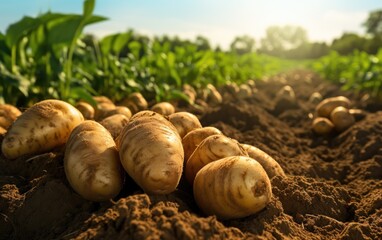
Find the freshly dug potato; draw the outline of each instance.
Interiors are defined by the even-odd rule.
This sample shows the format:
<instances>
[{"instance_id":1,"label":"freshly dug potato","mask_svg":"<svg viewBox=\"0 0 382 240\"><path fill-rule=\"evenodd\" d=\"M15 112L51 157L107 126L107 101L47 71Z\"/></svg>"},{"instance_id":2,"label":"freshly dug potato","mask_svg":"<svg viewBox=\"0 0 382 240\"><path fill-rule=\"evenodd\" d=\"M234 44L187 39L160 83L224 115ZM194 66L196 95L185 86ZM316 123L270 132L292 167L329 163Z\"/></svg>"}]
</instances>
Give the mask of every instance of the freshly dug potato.
<instances>
[{"instance_id":1,"label":"freshly dug potato","mask_svg":"<svg viewBox=\"0 0 382 240\"><path fill-rule=\"evenodd\" d=\"M171 114L167 117L169 117L169 121L175 126L181 138L182 138L189 132L195 129L202 128L202 126L199 120L194 114L187 112L179 112Z\"/></svg>"},{"instance_id":2,"label":"freshly dug potato","mask_svg":"<svg viewBox=\"0 0 382 240\"><path fill-rule=\"evenodd\" d=\"M84 121L83 115L75 107L64 101L49 99L37 103L21 114L15 121L8 130L2 143L2 151L6 158L10 159L14 159L23 155L40 153L51 150L55 147L62 145L66 142L73 128Z\"/></svg>"},{"instance_id":3,"label":"freshly dug potato","mask_svg":"<svg viewBox=\"0 0 382 240\"><path fill-rule=\"evenodd\" d=\"M187 162L189 158L197 147L203 140L209 136L216 135L222 135L222 132L218 129L214 127L202 127L204 128L199 128L191 131L184 136L182 140L182 143L184 151L184 158L185 162Z\"/></svg>"},{"instance_id":4,"label":"freshly dug potato","mask_svg":"<svg viewBox=\"0 0 382 240\"><path fill-rule=\"evenodd\" d=\"M171 103L167 102L159 102L161 103L157 103L151 107L151 110L155 112L159 113L165 116L167 116L171 114L175 113L175 108Z\"/></svg>"},{"instance_id":5,"label":"freshly dug potato","mask_svg":"<svg viewBox=\"0 0 382 240\"><path fill-rule=\"evenodd\" d=\"M195 177L198 171L203 167L209 163L226 157L233 156L249 156L245 150L236 140L230 138L223 135L212 135L203 140L198 146L192 154L187 161L186 165L185 174L187 181L192 185Z\"/></svg>"},{"instance_id":6,"label":"freshly dug potato","mask_svg":"<svg viewBox=\"0 0 382 240\"><path fill-rule=\"evenodd\" d=\"M21 115L21 113L19 110L19 109L12 105L8 104L0 104L0 127L5 128L3 129L8 129L11 124L15 121L17 117Z\"/></svg>"},{"instance_id":7,"label":"freshly dug potato","mask_svg":"<svg viewBox=\"0 0 382 240\"><path fill-rule=\"evenodd\" d=\"M213 106L218 105L222 103L222 97L220 93L217 90L212 84L207 84L206 88L207 88L209 92L207 98L207 102Z\"/></svg>"},{"instance_id":8,"label":"freshly dug potato","mask_svg":"<svg viewBox=\"0 0 382 240\"><path fill-rule=\"evenodd\" d=\"M137 92L130 94L129 97L122 101L122 105L128 107L132 112L134 114L140 111L145 110L148 108L148 104L146 100L141 93Z\"/></svg>"},{"instance_id":9,"label":"freshly dug potato","mask_svg":"<svg viewBox=\"0 0 382 240\"><path fill-rule=\"evenodd\" d=\"M320 135L327 135L333 131L334 129L334 124L327 118L322 117L318 117L313 120L312 127L314 132Z\"/></svg>"},{"instance_id":10,"label":"freshly dug potato","mask_svg":"<svg viewBox=\"0 0 382 240\"><path fill-rule=\"evenodd\" d=\"M295 92L294 91L292 87L288 85L286 85L277 92L276 97L276 101L282 101L295 102L296 100Z\"/></svg>"},{"instance_id":11,"label":"freshly dug potato","mask_svg":"<svg viewBox=\"0 0 382 240\"><path fill-rule=\"evenodd\" d=\"M354 117L356 121L358 121L362 119L366 116L366 112L364 110L360 109L349 109L349 113Z\"/></svg>"},{"instance_id":12,"label":"freshly dug potato","mask_svg":"<svg viewBox=\"0 0 382 240\"><path fill-rule=\"evenodd\" d=\"M351 104L349 99L343 96L339 96L335 97L327 98L322 101L316 106L316 110L317 116L329 118L332 111L337 107L341 106L347 108L349 108Z\"/></svg>"},{"instance_id":13,"label":"freshly dug potato","mask_svg":"<svg viewBox=\"0 0 382 240\"><path fill-rule=\"evenodd\" d=\"M254 88L256 88L256 84L255 80L251 79L250 79L245 83L253 89Z\"/></svg>"},{"instance_id":14,"label":"freshly dug potato","mask_svg":"<svg viewBox=\"0 0 382 240\"><path fill-rule=\"evenodd\" d=\"M253 92L252 93L252 89L249 86L245 84L241 84L239 87L239 90L236 96L238 99L242 99L251 97Z\"/></svg>"},{"instance_id":15,"label":"freshly dug potato","mask_svg":"<svg viewBox=\"0 0 382 240\"><path fill-rule=\"evenodd\" d=\"M319 104L322 100L323 99L322 95L318 92L315 92L310 95L312 96L310 96L308 101L313 104Z\"/></svg>"},{"instance_id":16,"label":"freshly dug potato","mask_svg":"<svg viewBox=\"0 0 382 240\"><path fill-rule=\"evenodd\" d=\"M0 126L0 135L3 134L5 134L7 130Z\"/></svg>"},{"instance_id":17,"label":"freshly dug potato","mask_svg":"<svg viewBox=\"0 0 382 240\"><path fill-rule=\"evenodd\" d=\"M347 108L340 106L338 107L337 107L332 111L330 115L330 119L334 125L335 129L340 132L344 131L355 123L355 119L353 115L351 114Z\"/></svg>"},{"instance_id":18,"label":"freshly dug potato","mask_svg":"<svg viewBox=\"0 0 382 240\"><path fill-rule=\"evenodd\" d=\"M197 174L195 178L193 187L194 197L197 204L204 213L208 215L216 215L218 219L225 220L245 217L261 211L270 202L272 195L271 184L267 174L260 163L249 157L241 156L233 156L224 158L210 163L203 167Z\"/></svg>"},{"instance_id":19,"label":"freshly dug potato","mask_svg":"<svg viewBox=\"0 0 382 240\"><path fill-rule=\"evenodd\" d=\"M104 102L100 103L98 103L96 109L94 119L96 119L98 121L102 120L107 114L110 111L114 110L116 107L114 103Z\"/></svg>"},{"instance_id":20,"label":"freshly dug potato","mask_svg":"<svg viewBox=\"0 0 382 240\"><path fill-rule=\"evenodd\" d=\"M281 167L278 162L265 152L258 148L254 146L247 144L241 144L248 154L248 156L254 159L260 163L266 172L267 174L270 179L274 177L275 176L279 176L286 177L285 173Z\"/></svg>"},{"instance_id":21,"label":"freshly dug potato","mask_svg":"<svg viewBox=\"0 0 382 240\"><path fill-rule=\"evenodd\" d=\"M183 168L184 154L181 139L175 128L169 121L159 114L153 112L153 116L142 115L140 116L133 116L128 124L117 138L116 141L121 161L124 168L130 176L146 193L157 194L167 194L173 192L179 183Z\"/></svg>"},{"instance_id":22,"label":"freshly dug potato","mask_svg":"<svg viewBox=\"0 0 382 240\"><path fill-rule=\"evenodd\" d=\"M93 96L93 98L97 103L98 104L115 104L112 101L112 100L105 96Z\"/></svg>"},{"instance_id":23,"label":"freshly dug potato","mask_svg":"<svg viewBox=\"0 0 382 240\"><path fill-rule=\"evenodd\" d=\"M82 114L83 115L85 119L90 120L94 119L95 114L95 110L93 106L86 102L80 101L75 106Z\"/></svg>"},{"instance_id":24,"label":"freshly dug potato","mask_svg":"<svg viewBox=\"0 0 382 240\"><path fill-rule=\"evenodd\" d=\"M132 114L132 113L129 108L128 108L124 106L115 106L114 108L106 109L103 110L98 112L97 121L101 121L106 118L115 114L120 114L124 115L129 119L131 118Z\"/></svg>"},{"instance_id":25,"label":"freshly dug potato","mask_svg":"<svg viewBox=\"0 0 382 240\"><path fill-rule=\"evenodd\" d=\"M99 123L108 130L111 134L114 140L120 134L124 127L128 124L129 120L130 119L123 114L115 114L113 115L112 115L103 119L103 120Z\"/></svg>"},{"instance_id":26,"label":"freshly dug potato","mask_svg":"<svg viewBox=\"0 0 382 240\"><path fill-rule=\"evenodd\" d=\"M93 201L104 201L116 197L122 189L123 183L123 172L115 142L109 132L100 124L91 120L86 120L73 129L68 140L65 151L64 165L66 176L73 189L85 199Z\"/></svg>"}]
</instances>

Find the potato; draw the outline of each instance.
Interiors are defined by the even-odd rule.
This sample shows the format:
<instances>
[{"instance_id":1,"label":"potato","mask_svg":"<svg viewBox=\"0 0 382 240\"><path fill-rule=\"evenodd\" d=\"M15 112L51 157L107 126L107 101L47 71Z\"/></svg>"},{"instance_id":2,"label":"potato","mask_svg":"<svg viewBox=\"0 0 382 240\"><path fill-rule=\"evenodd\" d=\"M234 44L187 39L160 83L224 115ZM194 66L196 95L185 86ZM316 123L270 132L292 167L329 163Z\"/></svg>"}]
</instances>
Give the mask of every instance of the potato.
<instances>
[{"instance_id":1,"label":"potato","mask_svg":"<svg viewBox=\"0 0 382 240\"><path fill-rule=\"evenodd\" d=\"M196 203L203 212L208 215L216 215L218 219L225 220L245 217L258 212L264 208L270 201L272 196L271 184L266 172L260 164L255 160L249 157L243 156L231 156L210 163L203 167L197 174L194 181L193 190Z\"/></svg>"},{"instance_id":2,"label":"potato","mask_svg":"<svg viewBox=\"0 0 382 240\"><path fill-rule=\"evenodd\" d=\"M287 85L282 88L276 93L276 101L282 101L295 102L296 100L295 92L294 91L292 87L288 85Z\"/></svg>"},{"instance_id":3,"label":"potato","mask_svg":"<svg viewBox=\"0 0 382 240\"><path fill-rule=\"evenodd\" d=\"M0 127L5 128L3 129L8 129L11 124L15 121L17 117L21 115L21 113L18 108L9 104L0 104Z\"/></svg>"},{"instance_id":4,"label":"potato","mask_svg":"<svg viewBox=\"0 0 382 240\"><path fill-rule=\"evenodd\" d=\"M0 126L0 135L4 134L8 131L7 130Z\"/></svg>"},{"instance_id":5,"label":"potato","mask_svg":"<svg viewBox=\"0 0 382 240\"><path fill-rule=\"evenodd\" d=\"M105 96L93 96L93 98L97 103L98 104L115 104L112 101L112 100Z\"/></svg>"},{"instance_id":6,"label":"potato","mask_svg":"<svg viewBox=\"0 0 382 240\"><path fill-rule=\"evenodd\" d=\"M327 135L331 133L334 129L334 125L329 119L322 117L318 117L313 120L312 127L314 132L320 135Z\"/></svg>"},{"instance_id":7,"label":"potato","mask_svg":"<svg viewBox=\"0 0 382 240\"><path fill-rule=\"evenodd\" d=\"M207 88L209 92L207 98L207 102L213 106L218 105L222 103L222 97L220 93L217 90L212 84L207 84L206 88Z\"/></svg>"},{"instance_id":8,"label":"potato","mask_svg":"<svg viewBox=\"0 0 382 240\"><path fill-rule=\"evenodd\" d=\"M364 118L365 118L366 114L366 112L364 110L360 109L349 109L349 113L354 117L356 121L358 121Z\"/></svg>"},{"instance_id":9,"label":"potato","mask_svg":"<svg viewBox=\"0 0 382 240\"><path fill-rule=\"evenodd\" d=\"M120 134L124 127L128 124L129 120L129 118L122 114L115 114L113 115L112 115L103 119L100 123L100 124L108 130L111 134L114 140Z\"/></svg>"},{"instance_id":10,"label":"potato","mask_svg":"<svg viewBox=\"0 0 382 240\"><path fill-rule=\"evenodd\" d=\"M93 106L86 102L79 101L75 106L82 114L83 115L85 119L90 120L94 119L95 114L95 110Z\"/></svg>"},{"instance_id":11,"label":"potato","mask_svg":"<svg viewBox=\"0 0 382 240\"><path fill-rule=\"evenodd\" d=\"M317 116L329 118L331 113L336 107L341 106L346 107L344 108L349 108L351 103L349 99L343 96L339 96L335 97L327 98L322 101L316 106L316 110Z\"/></svg>"},{"instance_id":12,"label":"potato","mask_svg":"<svg viewBox=\"0 0 382 240\"><path fill-rule=\"evenodd\" d=\"M196 129L191 131L184 136L182 140L182 143L184 151L184 156L185 162L187 162L189 158L197 147L203 140L209 136L220 134L218 135L222 135L222 132L218 129L214 127L204 127L202 128Z\"/></svg>"},{"instance_id":13,"label":"potato","mask_svg":"<svg viewBox=\"0 0 382 240\"><path fill-rule=\"evenodd\" d=\"M274 177L275 176L279 176L286 177L285 173L281 167L278 162L265 152L258 148L254 146L247 144L241 144L248 154L248 156L254 159L260 163L266 172L267 174L270 179Z\"/></svg>"},{"instance_id":14,"label":"potato","mask_svg":"<svg viewBox=\"0 0 382 240\"><path fill-rule=\"evenodd\" d=\"M139 116L133 116L128 124L123 130L116 140L117 146L123 167L130 176L146 193L155 194L167 194L173 192L179 183L183 168L184 156L181 139L174 126L167 120L159 114L152 112L152 116L143 115Z\"/></svg>"},{"instance_id":15,"label":"potato","mask_svg":"<svg viewBox=\"0 0 382 240\"><path fill-rule=\"evenodd\" d=\"M195 129L202 128L202 126L199 120L194 114L187 112L179 112L171 114L167 117L169 117L169 121L175 126L181 138L182 138L189 132Z\"/></svg>"},{"instance_id":16,"label":"potato","mask_svg":"<svg viewBox=\"0 0 382 240\"><path fill-rule=\"evenodd\" d=\"M167 102L161 102L152 106L151 109L152 111L156 112L165 116L167 116L171 114L175 113L175 108L171 103Z\"/></svg>"},{"instance_id":17,"label":"potato","mask_svg":"<svg viewBox=\"0 0 382 240\"><path fill-rule=\"evenodd\" d=\"M131 111L134 114L140 111L145 110L148 108L148 104L146 100L141 93L136 92L131 94L130 94L128 98L127 98L122 101L122 105L128 107Z\"/></svg>"},{"instance_id":18,"label":"potato","mask_svg":"<svg viewBox=\"0 0 382 240\"><path fill-rule=\"evenodd\" d=\"M256 88L256 84L255 80L251 79L249 79L246 84L253 89Z\"/></svg>"},{"instance_id":19,"label":"potato","mask_svg":"<svg viewBox=\"0 0 382 240\"><path fill-rule=\"evenodd\" d=\"M132 113L130 109L124 106L116 106L113 108L107 109L100 111L97 117L97 121L101 121L106 118L115 114L121 114L126 116L128 120L129 119L130 119L132 115Z\"/></svg>"},{"instance_id":20,"label":"potato","mask_svg":"<svg viewBox=\"0 0 382 240\"><path fill-rule=\"evenodd\" d=\"M6 158L10 159L14 159L23 155L40 153L48 151L58 146L65 144L73 128L84 121L83 115L75 107L64 101L49 99L37 103L21 114L11 126L6 134L2 143L2 151Z\"/></svg>"},{"instance_id":21,"label":"potato","mask_svg":"<svg viewBox=\"0 0 382 240\"><path fill-rule=\"evenodd\" d=\"M223 135L213 135L204 139L198 146L192 154L187 161L185 171L185 175L188 182L192 185L194 180L195 176L200 169L209 163L220 159L225 157L234 156L248 156L248 155L244 148L235 140L230 138Z\"/></svg>"},{"instance_id":22,"label":"potato","mask_svg":"<svg viewBox=\"0 0 382 240\"><path fill-rule=\"evenodd\" d=\"M340 106L338 107L337 107L332 111L330 115L330 119L334 125L335 129L340 132L344 131L355 123L355 119L353 115L351 114L347 108Z\"/></svg>"},{"instance_id":23,"label":"potato","mask_svg":"<svg viewBox=\"0 0 382 240\"><path fill-rule=\"evenodd\" d=\"M115 109L117 107L112 103L105 102L103 103L98 103L96 108L94 120L95 118L98 121L102 120L108 113L109 112Z\"/></svg>"},{"instance_id":24,"label":"potato","mask_svg":"<svg viewBox=\"0 0 382 240\"><path fill-rule=\"evenodd\" d=\"M323 99L322 95L318 92L315 92L310 95L312 96L310 96L308 101L313 104L319 104L322 100Z\"/></svg>"},{"instance_id":25,"label":"potato","mask_svg":"<svg viewBox=\"0 0 382 240\"><path fill-rule=\"evenodd\" d=\"M236 96L238 99L242 99L251 97L253 92L252 93L252 89L249 86L245 84L241 84L239 87L239 90Z\"/></svg>"},{"instance_id":26,"label":"potato","mask_svg":"<svg viewBox=\"0 0 382 240\"><path fill-rule=\"evenodd\" d=\"M104 201L116 197L122 189L123 183L123 172L115 142L109 132L103 126L96 122L91 120L86 120L73 129L68 140L65 151L64 162L65 173L69 183L75 191L85 199L93 201Z\"/></svg>"}]
</instances>

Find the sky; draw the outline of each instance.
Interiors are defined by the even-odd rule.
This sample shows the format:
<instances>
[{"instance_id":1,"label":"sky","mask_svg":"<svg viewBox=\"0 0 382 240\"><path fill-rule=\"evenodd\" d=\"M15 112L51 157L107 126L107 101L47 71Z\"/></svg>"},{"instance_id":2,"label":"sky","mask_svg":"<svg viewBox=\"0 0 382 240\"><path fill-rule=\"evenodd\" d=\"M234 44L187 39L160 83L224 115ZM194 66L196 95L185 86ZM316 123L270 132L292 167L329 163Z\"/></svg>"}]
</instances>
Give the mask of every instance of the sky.
<instances>
[{"instance_id":1,"label":"sky","mask_svg":"<svg viewBox=\"0 0 382 240\"><path fill-rule=\"evenodd\" d=\"M341 36L343 32L352 32L364 35L365 30L362 25L371 10L382 9L382 0L97 0L94 14L105 16L109 20L86 27L85 32L92 33L100 37L113 33L122 32L132 28L139 33L151 36L158 36L166 34L172 36L176 35L184 39L194 39L198 34L208 38L212 45L218 45L224 48L228 47L236 36L248 35L254 38L257 43L265 36L266 30L269 26L281 26L290 25L303 27L307 32L310 41L323 41L330 43L333 39ZM66 13L81 13L83 1L79 0L13 0L7 1L3 0L0 4L0 32L4 33L9 25L19 20L25 15L36 16L47 11Z\"/></svg>"}]
</instances>

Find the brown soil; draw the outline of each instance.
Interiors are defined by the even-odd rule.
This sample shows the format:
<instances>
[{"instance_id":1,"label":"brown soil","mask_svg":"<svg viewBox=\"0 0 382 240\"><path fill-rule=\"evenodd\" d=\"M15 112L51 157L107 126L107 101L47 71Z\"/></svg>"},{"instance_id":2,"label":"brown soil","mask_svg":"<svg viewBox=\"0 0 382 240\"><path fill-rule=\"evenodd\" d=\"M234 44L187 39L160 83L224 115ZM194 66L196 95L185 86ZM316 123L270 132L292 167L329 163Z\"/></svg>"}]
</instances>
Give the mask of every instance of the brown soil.
<instances>
[{"instance_id":1,"label":"brown soil","mask_svg":"<svg viewBox=\"0 0 382 240\"><path fill-rule=\"evenodd\" d=\"M250 99L239 101L227 101L222 105L204 112L197 112L204 126L214 126L220 129L228 136L263 149L278 161L288 176L287 178L275 177L271 180L272 184L273 198L269 205L259 213L242 219L226 221L219 221L213 216L204 216L196 206L189 186L182 181L177 192L164 196L145 195L138 187L129 180L120 195L112 201L100 203L89 202L83 199L72 190L67 181L63 169L62 149L30 158L22 158L10 161L0 157L0 239L289 239L382 239L382 105L368 100L361 99L361 95L340 91L338 87L325 82L308 72L297 71L262 82L258 82L258 93ZM348 96L353 102L355 107L364 109L367 114L353 126L344 132L326 137L317 136L311 130L311 120L308 116L316 106L308 102L309 96L315 91L319 91L325 97L341 95ZM285 84L285 79L295 90L298 100L296 104L291 104L285 101L275 103L275 92Z\"/></svg>"}]
</instances>

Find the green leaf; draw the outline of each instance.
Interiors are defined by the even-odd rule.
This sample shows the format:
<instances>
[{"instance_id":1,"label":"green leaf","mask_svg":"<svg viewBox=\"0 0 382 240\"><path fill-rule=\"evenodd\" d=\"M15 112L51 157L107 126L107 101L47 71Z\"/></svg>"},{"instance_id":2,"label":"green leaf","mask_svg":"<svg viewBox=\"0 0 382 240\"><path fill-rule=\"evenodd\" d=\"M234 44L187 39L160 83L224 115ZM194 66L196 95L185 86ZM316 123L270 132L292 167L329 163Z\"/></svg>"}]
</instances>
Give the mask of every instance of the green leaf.
<instances>
[{"instance_id":1,"label":"green leaf","mask_svg":"<svg viewBox=\"0 0 382 240\"><path fill-rule=\"evenodd\" d=\"M83 16L86 18L90 17L92 15L95 5L95 0L85 0L83 8Z\"/></svg>"}]
</instances>

